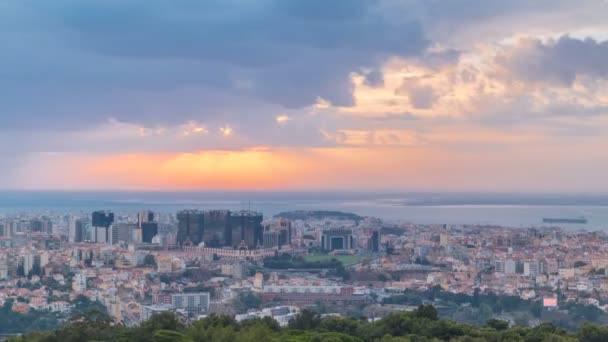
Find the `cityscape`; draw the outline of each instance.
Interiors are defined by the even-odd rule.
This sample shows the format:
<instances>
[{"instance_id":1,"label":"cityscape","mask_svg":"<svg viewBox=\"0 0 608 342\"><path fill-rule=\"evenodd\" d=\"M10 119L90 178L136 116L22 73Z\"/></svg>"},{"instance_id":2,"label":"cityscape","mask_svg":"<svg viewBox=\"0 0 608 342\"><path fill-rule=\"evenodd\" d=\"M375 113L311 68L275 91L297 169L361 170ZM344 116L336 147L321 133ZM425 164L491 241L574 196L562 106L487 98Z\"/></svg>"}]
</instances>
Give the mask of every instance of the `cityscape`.
<instances>
[{"instance_id":1,"label":"cityscape","mask_svg":"<svg viewBox=\"0 0 608 342\"><path fill-rule=\"evenodd\" d=\"M483 324L490 318L503 320L513 325L537 326L547 321L566 329L575 329L587 321L608 323L608 234L599 231L564 230L554 225L526 228L474 225L427 225L385 222L381 219L336 211L291 211L268 217L251 210L189 210L160 214L147 210L129 214L118 214L104 209L87 214L4 214L0 222L0 304L11 318L23 317L19 324L1 327L3 333L22 333L30 329L57 327L74 312L97 307L116 324L134 328L159 313L170 312L189 323L213 315L231 315L238 321L271 316L281 326L286 326L303 310L313 308L326 315L382 318L396 312L415 310L421 304L433 304L442 316L461 323Z\"/></svg>"},{"instance_id":2,"label":"cityscape","mask_svg":"<svg viewBox=\"0 0 608 342\"><path fill-rule=\"evenodd\" d=\"M608 0L0 0L0 342L608 342Z\"/></svg>"}]
</instances>

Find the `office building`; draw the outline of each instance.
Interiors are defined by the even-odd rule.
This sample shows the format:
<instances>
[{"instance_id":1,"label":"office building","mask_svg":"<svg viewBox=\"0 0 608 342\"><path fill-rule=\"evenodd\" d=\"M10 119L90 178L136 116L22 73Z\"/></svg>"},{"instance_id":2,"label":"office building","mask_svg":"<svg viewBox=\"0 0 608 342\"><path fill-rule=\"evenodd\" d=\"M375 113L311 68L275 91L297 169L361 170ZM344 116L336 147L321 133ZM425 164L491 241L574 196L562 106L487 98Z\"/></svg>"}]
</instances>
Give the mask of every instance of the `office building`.
<instances>
[{"instance_id":1,"label":"office building","mask_svg":"<svg viewBox=\"0 0 608 342\"><path fill-rule=\"evenodd\" d=\"M37 218L30 220L30 228L31 232L40 233L51 234L52 232L52 222L47 218L42 217L44 218Z\"/></svg>"},{"instance_id":2,"label":"office building","mask_svg":"<svg viewBox=\"0 0 608 342\"><path fill-rule=\"evenodd\" d=\"M83 242L83 241L87 240L86 227L84 220L80 219L76 219L74 222L73 227L74 225L73 240L75 242Z\"/></svg>"},{"instance_id":3,"label":"office building","mask_svg":"<svg viewBox=\"0 0 608 342\"><path fill-rule=\"evenodd\" d=\"M112 244L117 244L120 242L130 243L133 242L133 238L134 232L137 228L137 224L127 223L121 223L117 224L113 224L111 228L112 228L112 241L111 239Z\"/></svg>"},{"instance_id":4,"label":"office building","mask_svg":"<svg viewBox=\"0 0 608 342\"><path fill-rule=\"evenodd\" d=\"M151 211L145 210L147 211L142 211L138 213L138 222L137 224L139 228L142 228L142 225L146 223L149 223L154 222L154 213Z\"/></svg>"},{"instance_id":5,"label":"office building","mask_svg":"<svg viewBox=\"0 0 608 342\"><path fill-rule=\"evenodd\" d=\"M210 297L210 293L185 293L181 294L173 294L172 299L173 304L176 310L183 310L189 314L199 314L207 312L209 308Z\"/></svg>"},{"instance_id":6,"label":"office building","mask_svg":"<svg viewBox=\"0 0 608 342\"><path fill-rule=\"evenodd\" d=\"M96 211L92 213L92 223L94 234L94 241L98 243L105 243L112 240L110 232L110 227L114 221L114 214L109 211Z\"/></svg>"},{"instance_id":7,"label":"office building","mask_svg":"<svg viewBox=\"0 0 608 342\"><path fill-rule=\"evenodd\" d=\"M177 244L181 246L188 245L198 245L202 240L204 225L204 213L197 210L184 210L177 213L178 224L177 235Z\"/></svg>"},{"instance_id":8,"label":"office building","mask_svg":"<svg viewBox=\"0 0 608 342\"><path fill-rule=\"evenodd\" d=\"M152 243L153 238L157 235L158 235L158 223L154 222L143 222L140 227L141 231L142 238L142 242L147 243Z\"/></svg>"},{"instance_id":9,"label":"office building","mask_svg":"<svg viewBox=\"0 0 608 342\"><path fill-rule=\"evenodd\" d=\"M231 233L230 221L231 219L231 212L228 210L209 210L204 212L204 222L203 241L207 247L222 247L227 245L227 241Z\"/></svg>"},{"instance_id":10,"label":"office building","mask_svg":"<svg viewBox=\"0 0 608 342\"><path fill-rule=\"evenodd\" d=\"M10 237L11 235L11 225L5 222L0 222L0 237Z\"/></svg>"},{"instance_id":11,"label":"office building","mask_svg":"<svg viewBox=\"0 0 608 342\"><path fill-rule=\"evenodd\" d=\"M380 243L381 245L380 238L380 231L378 230L374 230L371 236L368 241L368 250L374 253L378 253L380 250Z\"/></svg>"},{"instance_id":12,"label":"office building","mask_svg":"<svg viewBox=\"0 0 608 342\"><path fill-rule=\"evenodd\" d=\"M266 248L272 248L277 247L279 246L279 242L280 234L278 231L264 231L263 234L263 247Z\"/></svg>"},{"instance_id":13,"label":"office building","mask_svg":"<svg viewBox=\"0 0 608 342\"><path fill-rule=\"evenodd\" d=\"M276 245L277 247L287 246L291 244L292 236L292 232L291 221L283 218L278 219L274 219L267 223L264 228L264 232L276 232L278 235L278 241Z\"/></svg>"},{"instance_id":14,"label":"office building","mask_svg":"<svg viewBox=\"0 0 608 342\"><path fill-rule=\"evenodd\" d=\"M326 251L343 250L348 250L354 247L353 241L352 230L348 229L332 229L322 232L322 249Z\"/></svg>"},{"instance_id":15,"label":"office building","mask_svg":"<svg viewBox=\"0 0 608 342\"><path fill-rule=\"evenodd\" d=\"M263 245L263 233L264 229L262 225L263 215L260 213L252 211L240 211L231 213L230 220L230 224L232 232L231 235L231 245L234 247L238 247L244 244L249 249L253 249Z\"/></svg>"}]
</instances>

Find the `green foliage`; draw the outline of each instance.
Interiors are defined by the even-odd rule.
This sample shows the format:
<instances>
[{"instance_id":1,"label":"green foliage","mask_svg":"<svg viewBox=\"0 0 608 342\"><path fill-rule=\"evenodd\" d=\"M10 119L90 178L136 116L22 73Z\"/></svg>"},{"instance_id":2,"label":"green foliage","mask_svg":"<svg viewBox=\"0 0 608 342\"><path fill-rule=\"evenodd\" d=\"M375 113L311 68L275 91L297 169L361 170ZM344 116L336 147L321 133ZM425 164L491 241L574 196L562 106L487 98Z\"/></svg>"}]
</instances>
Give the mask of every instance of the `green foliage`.
<instances>
[{"instance_id":1,"label":"green foliage","mask_svg":"<svg viewBox=\"0 0 608 342\"><path fill-rule=\"evenodd\" d=\"M244 313L251 309L259 309L262 303L262 299L260 295L250 292L243 292L239 293L235 299L234 305L237 311L241 313Z\"/></svg>"},{"instance_id":2,"label":"green foliage","mask_svg":"<svg viewBox=\"0 0 608 342\"><path fill-rule=\"evenodd\" d=\"M487 321L485 326L492 329L499 330L505 330L509 328L509 323L506 321L495 319L491 319Z\"/></svg>"},{"instance_id":3,"label":"green foliage","mask_svg":"<svg viewBox=\"0 0 608 342\"><path fill-rule=\"evenodd\" d=\"M344 268L342 262L335 258L325 259L315 259L308 261L303 256L292 256L288 254L283 254L272 257L268 257L264 259L264 267L272 269L333 269Z\"/></svg>"},{"instance_id":4,"label":"green foliage","mask_svg":"<svg viewBox=\"0 0 608 342\"><path fill-rule=\"evenodd\" d=\"M494 320L488 321L485 327L475 327L437 318L437 311L431 306L420 305L415 311L394 313L380 320L372 322L350 318L332 317L323 318L315 312L304 310L285 328L281 328L273 319L269 318L248 320L238 323L232 317L213 315L184 327L172 313L164 313L154 316L148 321L135 328L128 328L113 324L110 319L91 319L86 317L72 320L69 324L55 331L29 333L12 341L24 342L128 341L165 342L171 341L194 342L202 341L227 342L266 342L429 342L444 341L467 342L503 341L530 342L595 342L608 340L608 328L586 323L576 334L570 334L554 325L545 323L533 328L519 326L511 327L504 321Z\"/></svg>"},{"instance_id":5,"label":"green foliage","mask_svg":"<svg viewBox=\"0 0 608 342\"><path fill-rule=\"evenodd\" d=\"M157 266L155 256L151 254L149 254L145 256L144 261L144 265L149 267L153 267L155 268Z\"/></svg>"}]
</instances>

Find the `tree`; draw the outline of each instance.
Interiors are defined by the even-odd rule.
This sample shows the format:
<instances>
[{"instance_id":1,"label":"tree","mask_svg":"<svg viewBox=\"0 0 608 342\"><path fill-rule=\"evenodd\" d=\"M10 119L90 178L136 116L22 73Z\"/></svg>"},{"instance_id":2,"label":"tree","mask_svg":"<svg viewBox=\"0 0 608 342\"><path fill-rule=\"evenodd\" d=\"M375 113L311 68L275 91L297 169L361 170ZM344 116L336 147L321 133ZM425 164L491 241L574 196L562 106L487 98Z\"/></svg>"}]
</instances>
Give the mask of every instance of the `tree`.
<instances>
[{"instance_id":1,"label":"tree","mask_svg":"<svg viewBox=\"0 0 608 342\"><path fill-rule=\"evenodd\" d=\"M157 268L155 267L157 266L156 261L154 255L150 254L147 254L144 259L144 266Z\"/></svg>"},{"instance_id":2,"label":"tree","mask_svg":"<svg viewBox=\"0 0 608 342\"><path fill-rule=\"evenodd\" d=\"M422 318L426 318L432 320L438 320L438 311L431 305L420 305L415 311L415 315L418 317Z\"/></svg>"},{"instance_id":3,"label":"tree","mask_svg":"<svg viewBox=\"0 0 608 342\"><path fill-rule=\"evenodd\" d=\"M262 298L258 295L251 292L242 292L237 295L234 302L235 309L239 312L246 312L251 309L259 309L262 303Z\"/></svg>"},{"instance_id":4,"label":"tree","mask_svg":"<svg viewBox=\"0 0 608 342\"><path fill-rule=\"evenodd\" d=\"M315 330L320 326L321 322L321 318L319 314L314 312L310 310L305 309L298 313L295 318L289 322L289 326L291 329L310 330Z\"/></svg>"},{"instance_id":5,"label":"tree","mask_svg":"<svg viewBox=\"0 0 608 342\"><path fill-rule=\"evenodd\" d=\"M485 326L492 329L497 330L505 330L509 328L509 324L507 321L496 319L490 319L486 322Z\"/></svg>"}]
</instances>

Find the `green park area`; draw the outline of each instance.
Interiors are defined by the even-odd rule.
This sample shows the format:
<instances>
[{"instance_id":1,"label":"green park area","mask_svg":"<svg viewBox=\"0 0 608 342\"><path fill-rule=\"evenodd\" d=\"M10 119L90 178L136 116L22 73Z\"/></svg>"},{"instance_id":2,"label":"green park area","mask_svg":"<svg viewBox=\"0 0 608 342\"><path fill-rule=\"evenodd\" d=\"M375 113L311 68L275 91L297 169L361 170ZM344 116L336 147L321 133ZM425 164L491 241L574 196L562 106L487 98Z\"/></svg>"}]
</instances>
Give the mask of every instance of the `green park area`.
<instances>
[{"instance_id":1,"label":"green park area","mask_svg":"<svg viewBox=\"0 0 608 342\"><path fill-rule=\"evenodd\" d=\"M361 261L362 257L357 255L342 255L336 256L325 253L316 253L312 254L309 254L303 257L306 262L319 262L323 263L335 259L341 262L344 267L356 264Z\"/></svg>"}]
</instances>

